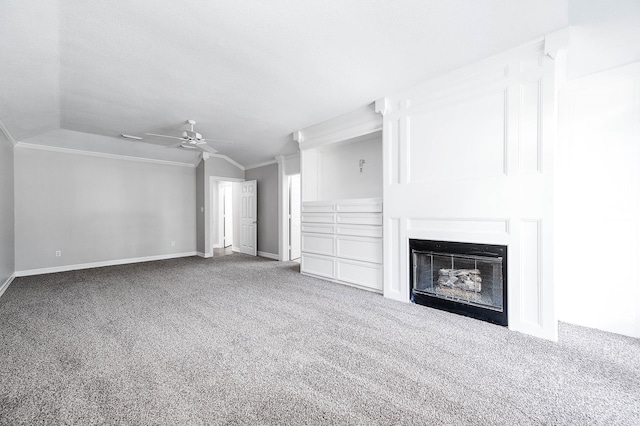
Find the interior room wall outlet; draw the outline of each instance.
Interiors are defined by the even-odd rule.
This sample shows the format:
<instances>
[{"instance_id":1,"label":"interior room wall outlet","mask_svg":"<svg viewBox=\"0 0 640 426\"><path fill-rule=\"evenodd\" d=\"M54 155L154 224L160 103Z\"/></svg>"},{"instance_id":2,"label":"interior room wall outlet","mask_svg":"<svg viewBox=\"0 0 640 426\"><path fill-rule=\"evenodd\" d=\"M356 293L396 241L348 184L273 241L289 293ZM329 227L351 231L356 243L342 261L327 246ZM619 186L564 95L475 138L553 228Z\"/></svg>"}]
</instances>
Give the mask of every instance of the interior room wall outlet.
<instances>
[{"instance_id":1,"label":"interior room wall outlet","mask_svg":"<svg viewBox=\"0 0 640 426\"><path fill-rule=\"evenodd\" d=\"M176 243L175 245L175 241L171 241L171 246L174 247L175 247Z\"/></svg>"},{"instance_id":2,"label":"interior room wall outlet","mask_svg":"<svg viewBox=\"0 0 640 426\"><path fill-rule=\"evenodd\" d=\"M58 250L55 252L55 256L57 257L61 257L61 252L62 251Z\"/></svg>"}]
</instances>

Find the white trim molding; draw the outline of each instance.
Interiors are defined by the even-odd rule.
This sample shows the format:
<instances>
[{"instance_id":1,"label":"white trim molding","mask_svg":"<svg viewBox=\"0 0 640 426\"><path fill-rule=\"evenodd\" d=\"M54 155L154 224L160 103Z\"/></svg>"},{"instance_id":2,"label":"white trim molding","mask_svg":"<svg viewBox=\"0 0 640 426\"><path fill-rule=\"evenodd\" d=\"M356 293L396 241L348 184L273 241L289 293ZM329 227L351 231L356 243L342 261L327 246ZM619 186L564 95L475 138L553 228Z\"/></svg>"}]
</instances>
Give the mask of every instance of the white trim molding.
<instances>
[{"instance_id":1,"label":"white trim molding","mask_svg":"<svg viewBox=\"0 0 640 426\"><path fill-rule=\"evenodd\" d=\"M381 115L376 112L373 103L346 114L306 128L294 132L292 136L294 140L298 142L301 150L304 150L320 146L339 142L368 134L382 130L383 122Z\"/></svg>"},{"instance_id":2,"label":"white trim molding","mask_svg":"<svg viewBox=\"0 0 640 426\"><path fill-rule=\"evenodd\" d=\"M261 251L258 251L257 254L259 257L263 257L275 260L279 260L279 258L277 254L270 253Z\"/></svg>"},{"instance_id":3,"label":"white trim molding","mask_svg":"<svg viewBox=\"0 0 640 426\"><path fill-rule=\"evenodd\" d=\"M54 152L70 154L121 160L141 162L157 164L184 167L195 168L197 164L172 161L130 156L123 155L73 149L34 144L22 142L18 142L15 146L19 148L40 150Z\"/></svg>"},{"instance_id":4,"label":"white trim molding","mask_svg":"<svg viewBox=\"0 0 640 426\"><path fill-rule=\"evenodd\" d=\"M235 166L244 171L245 167L241 164L235 161L226 155L214 153L207 153L209 157L215 157L223 159Z\"/></svg>"},{"instance_id":5,"label":"white trim molding","mask_svg":"<svg viewBox=\"0 0 640 426\"><path fill-rule=\"evenodd\" d=\"M15 146L17 142L8 129L5 123L2 119L2 117L0 117L0 131L2 131L5 135L11 144Z\"/></svg>"},{"instance_id":6,"label":"white trim molding","mask_svg":"<svg viewBox=\"0 0 640 426\"><path fill-rule=\"evenodd\" d=\"M197 256L204 258L209 258L213 256L213 254L211 252L207 253L200 252L196 252Z\"/></svg>"},{"instance_id":7,"label":"white trim molding","mask_svg":"<svg viewBox=\"0 0 640 426\"><path fill-rule=\"evenodd\" d=\"M13 274L0 286L0 297L1 297L10 285L16 276L17 275Z\"/></svg>"},{"instance_id":8,"label":"white trim molding","mask_svg":"<svg viewBox=\"0 0 640 426\"><path fill-rule=\"evenodd\" d=\"M136 263L177 258L195 256L197 252L182 252L184 253L179 253L160 255L141 257L137 258L119 259L107 261L95 262L71 265L67 265L52 267L18 271L14 272L16 277L21 277L68 271L87 269Z\"/></svg>"},{"instance_id":9,"label":"white trim molding","mask_svg":"<svg viewBox=\"0 0 640 426\"><path fill-rule=\"evenodd\" d=\"M245 170L249 170L258 168L274 164L276 164L276 160L271 160L267 161L249 166L246 167Z\"/></svg>"}]
</instances>

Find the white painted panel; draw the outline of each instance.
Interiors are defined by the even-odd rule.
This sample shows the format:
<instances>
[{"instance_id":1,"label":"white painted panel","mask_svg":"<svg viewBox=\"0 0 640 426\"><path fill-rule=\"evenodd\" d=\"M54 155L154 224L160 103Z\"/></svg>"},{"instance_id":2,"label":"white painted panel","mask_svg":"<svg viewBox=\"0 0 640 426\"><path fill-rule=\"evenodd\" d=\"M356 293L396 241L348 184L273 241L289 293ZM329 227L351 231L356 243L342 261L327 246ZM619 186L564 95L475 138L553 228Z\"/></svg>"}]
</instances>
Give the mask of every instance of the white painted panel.
<instances>
[{"instance_id":1,"label":"white painted panel","mask_svg":"<svg viewBox=\"0 0 640 426\"><path fill-rule=\"evenodd\" d=\"M309 212L332 212L336 209L335 208L333 203L313 204L307 203L303 203L302 206L302 212L308 213Z\"/></svg>"},{"instance_id":2,"label":"white painted panel","mask_svg":"<svg viewBox=\"0 0 640 426\"><path fill-rule=\"evenodd\" d=\"M486 219L482 220L476 219L461 219L457 220L451 219L433 219L411 218L409 221L409 229L414 230L431 230L457 232L490 233L500 234L509 233L508 219Z\"/></svg>"},{"instance_id":3,"label":"white painted panel","mask_svg":"<svg viewBox=\"0 0 640 426\"><path fill-rule=\"evenodd\" d=\"M382 225L382 215L377 213L340 213L336 215L336 222L340 224L351 224L374 225Z\"/></svg>"},{"instance_id":4,"label":"white painted panel","mask_svg":"<svg viewBox=\"0 0 640 426\"><path fill-rule=\"evenodd\" d=\"M520 238L521 245L520 250L520 284L521 287L520 298L521 319L526 322L539 325L541 321L541 288L542 284L540 274L541 270L540 243L540 225L538 221L522 221L520 224L521 233Z\"/></svg>"},{"instance_id":5,"label":"white painted panel","mask_svg":"<svg viewBox=\"0 0 640 426\"><path fill-rule=\"evenodd\" d=\"M303 253L301 260L301 273L307 273L333 279L335 277L334 264L334 259L332 258L322 256Z\"/></svg>"},{"instance_id":6,"label":"white painted panel","mask_svg":"<svg viewBox=\"0 0 640 426\"><path fill-rule=\"evenodd\" d=\"M389 139L385 149L385 154L389 160L385 160L385 165L387 172L386 180L387 180L386 184L399 184L400 182L399 146L399 119L385 121L386 132L386 137Z\"/></svg>"},{"instance_id":7,"label":"white painted panel","mask_svg":"<svg viewBox=\"0 0 640 426\"><path fill-rule=\"evenodd\" d=\"M382 212L382 202L380 199L379 201L375 201L356 203L338 203L336 206L336 211L341 212L371 212L373 213Z\"/></svg>"},{"instance_id":8,"label":"white painted panel","mask_svg":"<svg viewBox=\"0 0 640 426\"><path fill-rule=\"evenodd\" d=\"M540 124L540 82L536 81L520 86L520 102L519 155L520 170L524 173L530 173L540 171L540 134L539 130Z\"/></svg>"},{"instance_id":9,"label":"white painted panel","mask_svg":"<svg viewBox=\"0 0 640 426\"><path fill-rule=\"evenodd\" d=\"M328 255L335 255L334 242L334 237L329 235L310 234L302 233L302 251L308 253L312 253Z\"/></svg>"},{"instance_id":10,"label":"white painted panel","mask_svg":"<svg viewBox=\"0 0 640 426\"><path fill-rule=\"evenodd\" d=\"M382 226L366 225L338 225L335 233L342 235L346 235L368 237L373 237L382 238L383 230Z\"/></svg>"},{"instance_id":11,"label":"white painted panel","mask_svg":"<svg viewBox=\"0 0 640 426\"><path fill-rule=\"evenodd\" d=\"M310 233L335 234L335 225L329 224L306 223L302 223L301 228L302 232Z\"/></svg>"},{"instance_id":12,"label":"white painted panel","mask_svg":"<svg viewBox=\"0 0 640 426\"><path fill-rule=\"evenodd\" d=\"M382 269L381 265L341 260L342 259L336 259L336 279L380 291L382 291Z\"/></svg>"},{"instance_id":13,"label":"white painted panel","mask_svg":"<svg viewBox=\"0 0 640 426\"><path fill-rule=\"evenodd\" d=\"M505 155L505 92L498 92L487 95L411 117L410 158L409 156L410 182L426 182L445 179L458 179L472 177L496 176L504 173Z\"/></svg>"},{"instance_id":14,"label":"white painted panel","mask_svg":"<svg viewBox=\"0 0 640 426\"><path fill-rule=\"evenodd\" d=\"M378 263L382 263L382 240L376 239L354 237L336 236L336 255L340 257L345 258L364 261Z\"/></svg>"},{"instance_id":15,"label":"white painted panel","mask_svg":"<svg viewBox=\"0 0 640 426\"><path fill-rule=\"evenodd\" d=\"M303 213L301 216L301 223L335 223L335 214L307 213Z\"/></svg>"}]
</instances>

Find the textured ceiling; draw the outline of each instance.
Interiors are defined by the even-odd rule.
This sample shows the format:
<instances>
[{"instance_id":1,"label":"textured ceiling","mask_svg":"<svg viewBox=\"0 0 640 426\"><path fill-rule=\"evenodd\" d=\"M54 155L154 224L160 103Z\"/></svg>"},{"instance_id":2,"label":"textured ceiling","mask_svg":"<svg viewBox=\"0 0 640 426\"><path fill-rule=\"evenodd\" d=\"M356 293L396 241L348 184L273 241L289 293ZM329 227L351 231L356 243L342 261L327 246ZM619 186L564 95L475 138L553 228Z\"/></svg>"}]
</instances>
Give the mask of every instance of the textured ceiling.
<instances>
[{"instance_id":1,"label":"textured ceiling","mask_svg":"<svg viewBox=\"0 0 640 426\"><path fill-rule=\"evenodd\" d=\"M216 150L247 166L270 160L276 155L294 153L298 146L291 140L291 132L350 111L429 78L566 26L568 17L567 1L553 0L399 0L305 1L295 0L253 1L79 0L5 0L0 3L0 116L16 139L22 140L60 128L75 131L115 137L121 133L130 134L180 132L186 119L198 120L197 130L206 137L233 140L235 145L214 145Z\"/></svg>"}]
</instances>

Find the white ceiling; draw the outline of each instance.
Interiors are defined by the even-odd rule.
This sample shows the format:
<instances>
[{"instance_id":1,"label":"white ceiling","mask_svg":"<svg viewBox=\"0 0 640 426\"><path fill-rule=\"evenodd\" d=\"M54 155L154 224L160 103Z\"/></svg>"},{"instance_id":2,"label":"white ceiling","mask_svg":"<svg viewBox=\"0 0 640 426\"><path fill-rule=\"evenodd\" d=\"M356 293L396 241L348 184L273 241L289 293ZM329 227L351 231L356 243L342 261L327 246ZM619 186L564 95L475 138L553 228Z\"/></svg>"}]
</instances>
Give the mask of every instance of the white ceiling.
<instances>
[{"instance_id":1,"label":"white ceiling","mask_svg":"<svg viewBox=\"0 0 640 426\"><path fill-rule=\"evenodd\" d=\"M206 137L235 140L235 145L213 145L220 152L248 167L297 150L290 133L363 106L379 98L568 25L568 8L566 0L340 0L245 0L241 1L169 0L58 0L4 0L0 2L0 116L16 140L44 140L46 133L60 129L114 137L122 133L140 135L145 132L180 134L185 119L197 119L196 129Z\"/></svg>"}]
</instances>

